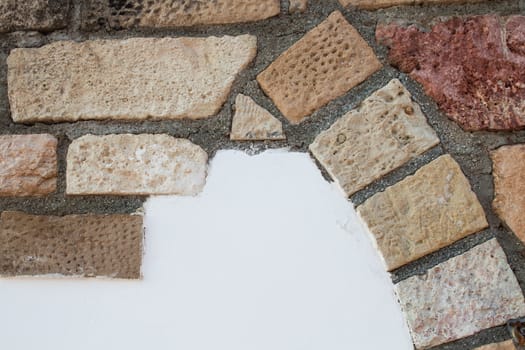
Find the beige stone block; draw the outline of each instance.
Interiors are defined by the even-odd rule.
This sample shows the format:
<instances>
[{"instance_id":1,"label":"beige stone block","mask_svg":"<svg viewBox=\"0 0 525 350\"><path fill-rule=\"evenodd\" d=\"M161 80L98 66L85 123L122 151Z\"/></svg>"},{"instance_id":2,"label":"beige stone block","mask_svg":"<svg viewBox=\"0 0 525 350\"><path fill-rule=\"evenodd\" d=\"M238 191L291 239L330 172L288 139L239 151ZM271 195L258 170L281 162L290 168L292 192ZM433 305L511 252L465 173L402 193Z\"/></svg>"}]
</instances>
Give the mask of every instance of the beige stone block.
<instances>
[{"instance_id":1,"label":"beige stone block","mask_svg":"<svg viewBox=\"0 0 525 350\"><path fill-rule=\"evenodd\" d=\"M468 3L481 2L485 0L339 0L340 4L346 7L350 5L358 7L363 9L372 10L394 6L403 5L410 5L425 4L429 5L436 4L453 4Z\"/></svg>"},{"instance_id":2,"label":"beige stone block","mask_svg":"<svg viewBox=\"0 0 525 350\"><path fill-rule=\"evenodd\" d=\"M508 340L508 341L497 343L485 345L477 348L474 350L516 350L516 348L513 343L512 340Z\"/></svg>"},{"instance_id":3,"label":"beige stone block","mask_svg":"<svg viewBox=\"0 0 525 350\"><path fill-rule=\"evenodd\" d=\"M56 0L52 1L46 0L0 0L0 32L7 32L19 30L31 30L48 31L65 27L67 23L67 17L69 10L69 0Z\"/></svg>"},{"instance_id":4,"label":"beige stone block","mask_svg":"<svg viewBox=\"0 0 525 350\"><path fill-rule=\"evenodd\" d=\"M296 13L302 13L306 11L307 9L308 4L308 0L290 0L289 7L289 12L293 14Z\"/></svg>"}]
</instances>

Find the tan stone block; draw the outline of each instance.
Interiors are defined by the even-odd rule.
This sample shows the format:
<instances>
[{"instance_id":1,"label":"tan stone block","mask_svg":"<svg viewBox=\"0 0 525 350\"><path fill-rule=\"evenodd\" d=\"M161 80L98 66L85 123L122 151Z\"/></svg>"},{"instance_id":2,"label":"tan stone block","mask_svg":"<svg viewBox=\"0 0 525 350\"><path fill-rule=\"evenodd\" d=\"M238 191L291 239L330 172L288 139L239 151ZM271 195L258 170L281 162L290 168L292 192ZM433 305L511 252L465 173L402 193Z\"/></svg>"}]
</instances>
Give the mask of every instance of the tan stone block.
<instances>
[{"instance_id":1,"label":"tan stone block","mask_svg":"<svg viewBox=\"0 0 525 350\"><path fill-rule=\"evenodd\" d=\"M34 30L47 31L65 27L67 23L67 17L69 9L69 0L63 0L54 1L44 0L0 0L0 32L7 32L19 30Z\"/></svg>"},{"instance_id":2,"label":"tan stone block","mask_svg":"<svg viewBox=\"0 0 525 350\"><path fill-rule=\"evenodd\" d=\"M283 132L282 123L269 112L265 109L254 102L252 98L241 94L236 96L235 107L235 113L233 117L230 138L232 140L284 140L286 138Z\"/></svg>"},{"instance_id":3,"label":"tan stone block","mask_svg":"<svg viewBox=\"0 0 525 350\"><path fill-rule=\"evenodd\" d=\"M143 217L136 215L69 215L64 217L31 215L19 212L3 212L0 217L0 276L17 276L58 275L82 277L93 277L98 276L133 279L140 278L143 243Z\"/></svg>"},{"instance_id":4,"label":"tan stone block","mask_svg":"<svg viewBox=\"0 0 525 350\"><path fill-rule=\"evenodd\" d=\"M384 192L380 192L371 197L362 205L357 208L358 213L367 225L389 271L437 250L471 234L480 231L488 226L483 210L467 179L462 172L459 166L450 155L444 155L418 170L415 174L388 188Z\"/></svg>"},{"instance_id":5,"label":"tan stone block","mask_svg":"<svg viewBox=\"0 0 525 350\"><path fill-rule=\"evenodd\" d=\"M416 349L424 349L465 337L485 329L501 325L511 318L522 316L525 312L525 301L520 287L508 263L504 252L496 240L492 239L459 256L453 258L431 269L424 275L411 277L397 284L396 291L407 320Z\"/></svg>"},{"instance_id":6,"label":"tan stone block","mask_svg":"<svg viewBox=\"0 0 525 350\"><path fill-rule=\"evenodd\" d=\"M310 146L310 151L349 196L418 155L439 143L439 139L433 130L428 124L419 106L411 100L410 94L399 80L395 79L363 101L360 106L340 118L327 130L321 133Z\"/></svg>"},{"instance_id":7,"label":"tan stone block","mask_svg":"<svg viewBox=\"0 0 525 350\"><path fill-rule=\"evenodd\" d=\"M508 340L508 341L486 345L476 348L476 350L516 350L516 348L514 345L512 340Z\"/></svg>"},{"instance_id":8,"label":"tan stone block","mask_svg":"<svg viewBox=\"0 0 525 350\"><path fill-rule=\"evenodd\" d=\"M345 7L349 5L355 6L363 9L372 10L394 6L403 5L430 4L441 4L468 3L481 2L486 0L338 0Z\"/></svg>"},{"instance_id":9,"label":"tan stone block","mask_svg":"<svg viewBox=\"0 0 525 350\"><path fill-rule=\"evenodd\" d=\"M56 42L37 49L14 49L8 57L8 91L13 120L20 123L74 121L81 120L126 119L124 120L203 118L215 115L226 100L236 75L251 62L256 54L256 38L249 34L235 37L179 38L136 38L121 40L98 40L79 43L68 41Z\"/></svg>"},{"instance_id":10,"label":"tan stone block","mask_svg":"<svg viewBox=\"0 0 525 350\"><path fill-rule=\"evenodd\" d=\"M290 0L289 7L289 12L293 14L296 13L302 13L306 11L307 9L308 4L308 0Z\"/></svg>"},{"instance_id":11,"label":"tan stone block","mask_svg":"<svg viewBox=\"0 0 525 350\"><path fill-rule=\"evenodd\" d=\"M57 171L57 139L51 135L43 134L35 134L33 135L6 135L0 136L0 196L26 196L45 195L56 191Z\"/></svg>"},{"instance_id":12,"label":"tan stone block","mask_svg":"<svg viewBox=\"0 0 525 350\"><path fill-rule=\"evenodd\" d=\"M355 28L350 25L339 11L335 11L324 21L309 32L301 39L276 59L268 68L258 75L257 80L264 91L273 101L287 119L292 123L300 123L307 116L332 100L344 94L381 68L381 64L372 50L360 35Z\"/></svg>"}]
</instances>

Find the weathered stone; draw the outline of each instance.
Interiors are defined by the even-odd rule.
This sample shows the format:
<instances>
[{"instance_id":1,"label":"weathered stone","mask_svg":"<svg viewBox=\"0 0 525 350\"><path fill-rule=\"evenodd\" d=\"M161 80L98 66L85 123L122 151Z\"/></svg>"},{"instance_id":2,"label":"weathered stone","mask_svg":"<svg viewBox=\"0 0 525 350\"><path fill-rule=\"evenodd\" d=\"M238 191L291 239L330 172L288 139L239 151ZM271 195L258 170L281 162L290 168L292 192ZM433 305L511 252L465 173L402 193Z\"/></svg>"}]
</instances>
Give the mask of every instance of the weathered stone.
<instances>
[{"instance_id":1,"label":"weathered stone","mask_svg":"<svg viewBox=\"0 0 525 350\"><path fill-rule=\"evenodd\" d=\"M392 270L448 245L470 234L480 231L488 226L483 210L476 196L472 191L469 183L458 165L450 155L444 155L418 170L415 174L388 188L383 192L377 193L356 209L366 223L379 250L386 264L388 270Z\"/></svg>"},{"instance_id":2,"label":"weathered stone","mask_svg":"<svg viewBox=\"0 0 525 350\"><path fill-rule=\"evenodd\" d=\"M396 291L407 320L416 348L423 349L465 337L484 329L504 324L509 318L525 315L525 302L519 285L508 263L504 252L496 240L492 239L459 256L453 258L431 269L424 275L411 277L397 284Z\"/></svg>"},{"instance_id":3,"label":"weathered stone","mask_svg":"<svg viewBox=\"0 0 525 350\"><path fill-rule=\"evenodd\" d=\"M284 140L286 138L283 132L282 123L264 108L256 104L250 97L240 94L236 97L235 106L235 113L232 122L232 128L230 136L230 140Z\"/></svg>"},{"instance_id":4,"label":"weathered stone","mask_svg":"<svg viewBox=\"0 0 525 350\"><path fill-rule=\"evenodd\" d=\"M508 340L508 341L497 343L485 345L477 348L474 350L516 350L516 349L512 341L513 340Z\"/></svg>"},{"instance_id":5,"label":"weathered stone","mask_svg":"<svg viewBox=\"0 0 525 350\"><path fill-rule=\"evenodd\" d=\"M164 28L205 24L223 24L258 21L280 14L280 0L194 0L190 1L180 0L169 1L161 0L140 1L134 0L115 1L99 0L88 0L82 2L81 15L84 29L94 30L106 25L115 29L138 27Z\"/></svg>"},{"instance_id":6,"label":"weathered stone","mask_svg":"<svg viewBox=\"0 0 525 350\"><path fill-rule=\"evenodd\" d=\"M306 11L307 9L308 4L308 0L290 0L289 8L289 12L293 14L296 13L302 13Z\"/></svg>"},{"instance_id":7,"label":"weathered stone","mask_svg":"<svg viewBox=\"0 0 525 350\"><path fill-rule=\"evenodd\" d=\"M19 30L30 30L49 31L65 27L67 23L67 17L69 10L69 0L0 0L0 32L7 32Z\"/></svg>"},{"instance_id":8,"label":"weathered stone","mask_svg":"<svg viewBox=\"0 0 525 350\"><path fill-rule=\"evenodd\" d=\"M506 19L493 15L465 18L455 18L435 24L430 32L422 31L413 26L403 27L397 24L379 25L376 34L377 40L390 47L389 57L392 64L422 84L427 94L432 97L451 119L455 121L465 130L509 130L525 128L525 40L522 34L525 30L525 16L514 16Z\"/></svg>"},{"instance_id":9,"label":"weathered stone","mask_svg":"<svg viewBox=\"0 0 525 350\"><path fill-rule=\"evenodd\" d=\"M504 146L491 153L491 157L493 161L493 169L495 193L495 198L493 204L494 209L497 214L514 233L525 243L525 144L520 145Z\"/></svg>"},{"instance_id":10,"label":"weathered stone","mask_svg":"<svg viewBox=\"0 0 525 350\"><path fill-rule=\"evenodd\" d=\"M68 41L57 42L37 49L14 49L8 58L8 81L9 97L13 120L22 123L114 119L140 120L149 119L175 119L186 118L197 119L215 115L226 100L236 75L252 61L256 54L256 38L249 34L235 37L179 38L135 38L123 40L98 40L79 43Z\"/></svg>"},{"instance_id":11,"label":"weathered stone","mask_svg":"<svg viewBox=\"0 0 525 350\"><path fill-rule=\"evenodd\" d=\"M134 279L140 278L143 238L143 217L136 215L72 215L61 217L31 215L19 212L3 212L0 217L0 275L7 276L34 275L52 275L57 274L66 276L89 277L99 276Z\"/></svg>"},{"instance_id":12,"label":"weathered stone","mask_svg":"<svg viewBox=\"0 0 525 350\"><path fill-rule=\"evenodd\" d=\"M167 135L150 135L146 134L138 135L122 134L101 136L87 135L73 141L69 148L67 156L67 194L98 194L125 195L129 194L144 195L152 194L159 195L167 194L194 195L200 192L205 184L207 164L207 154L202 148L185 139L176 139Z\"/></svg>"},{"instance_id":13,"label":"weathered stone","mask_svg":"<svg viewBox=\"0 0 525 350\"><path fill-rule=\"evenodd\" d=\"M395 79L363 101L359 107L349 112L338 120L327 130L321 133L310 146L311 152L349 196L384 175L400 166L412 158L420 154L439 143L439 139L433 130L428 124L419 106L411 100L411 96L399 80Z\"/></svg>"},{"instance_id":14,"label":"weathered stone","mask_svg":"<svg viewBox=\"0 0 525 350\"><path fill-rule=\"evenodd\" d=\"M347 92L381 68L381 64L376 57L373 51L354 28L350 25L339 11L335 11L323 22L313 29L280 56L264 71L258 75L257 80L264 91L274 102L286 118L292 123L300 123L307 116L324 105Z\"/></svg>"},{"instance_id":15,"label":"weathered stone","mask_svg":"<svg viewBox=\"0 0 525 350\"><path fill-rule=\"evenodd\" d=\"M45 195L56 191L57 166L57 157L56 153L57 145L57 139L51 135L43 134L35 135L6 135L0 136L0 196L22 196Z\"/></svg>"},{"instance_id":16,"label":"weathered stone","mask_svg":"<svg viewBox=\"0 0 525 350\"><path fill-rule=\"evenodd\" d=\"M345 7L349 5L355 6L364 9L372 10L394 6L402 5L431 4L450 4L471 3L484 1L486 0L338 0Z\"/></svg>"}]
</instances>

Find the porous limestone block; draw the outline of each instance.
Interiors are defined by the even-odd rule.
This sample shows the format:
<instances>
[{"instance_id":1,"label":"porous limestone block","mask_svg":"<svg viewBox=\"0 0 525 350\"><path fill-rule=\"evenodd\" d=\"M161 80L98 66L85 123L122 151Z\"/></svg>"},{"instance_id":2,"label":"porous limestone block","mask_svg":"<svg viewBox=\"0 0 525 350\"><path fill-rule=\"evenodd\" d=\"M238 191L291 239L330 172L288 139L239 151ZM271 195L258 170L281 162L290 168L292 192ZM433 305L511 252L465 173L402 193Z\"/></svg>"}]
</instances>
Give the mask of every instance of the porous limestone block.
<instances>
[{"instance_id":1,"label":"porous limestone block","mask_svg":"<svg viewBox=\"0 0 525 350\"><path fill-rule=\"evenodd\" d=\"M285 140L286 138L283 132L282 123L264 108L255 103L251 97L240 94L236 96L235 105L235 113L232 120L232 128L230 136L231 140L249 141L250 140Z\"/></svg>"}]
</instances>

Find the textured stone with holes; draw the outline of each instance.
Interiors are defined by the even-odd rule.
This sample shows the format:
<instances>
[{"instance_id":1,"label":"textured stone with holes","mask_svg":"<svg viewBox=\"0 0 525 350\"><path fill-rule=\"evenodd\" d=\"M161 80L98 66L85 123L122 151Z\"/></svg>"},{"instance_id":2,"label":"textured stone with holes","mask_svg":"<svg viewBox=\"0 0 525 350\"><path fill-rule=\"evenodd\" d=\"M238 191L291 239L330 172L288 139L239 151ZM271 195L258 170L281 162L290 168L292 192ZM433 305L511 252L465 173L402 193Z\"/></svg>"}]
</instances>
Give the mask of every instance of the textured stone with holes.
<instances>
[{"instance_id":1,"label":"textured stone with holes","mask_svg":"<svg viewBox=\"0 0 525 350\"><path fill-rule=\"evenodd\" d=\"M99 276L132 279L140 278L143 240L143 218L138 215L69 215L64 217L31 215L20 212L3 212L0 217L0 276L15 276L58 275L84 277L92 277Z\"/></svg>"},{"instance_id":2,"label":"textured stone with holes","mask_svg":"<svg viewBox=\"0 0 525 350\"><path fill-rule=\"evenodd\" d=\"M134 38L122 40L97 40L78 43L70 41L60 41L35 49L14 49L8 57L8 89L13 121L23 123L115 119L135 120L154 119L179 119L184 118L197 119L216 115L228 97L232 85L238 73L252 61L256 54L256 37L249 35L197 38Z\"/></svg>"},{"instance_id":3,"label":"textured stone with holes","mask_svg":"<svg viewBox=\"0 0 525 350\"><path fill-rule=\"evenodd\" d=\"M359 34L355 28L350 25L339 11L335 11L324 21L309 32L301 39L276 59L268 68L258 75L257 80L264 91L273 101L286 118L292 123L296 124L301 122L310 114L334 99L344 94L381 68L381 64L376 57L373 51Z\"/></svg>"},{"instance_id":4,"label":"textured stone with holes","mask_svg":"<svg viewBox=\"0 0 525 350\"><path fill-rule=\"evenodd\" d=\"M0 196L28 196L45 195L56 191L57 173L57 140L54 136L46 134L34 134L32 135L4 135L0 136Z\"/></svg>"},{"instance_id":5,"label":"textured stone with holes","mask_svg":"<svg viewBox=\"0 0 525 350\"><path fill-rule=\"evenodd\" d=\"M69 147L67 157L67 194L81 194L136 195L163 194L192 195L198 194L204 187L207 169L207 154L202 148L185 139L177 139L168 135L161 134L157 135L143 134L139 135L122 134L102 136L87 135L74 140Z\"/></svg>"},{"instance_id":6,"label":"textured stone with holes","mask_svg":"<svg viewBox=\"0 0 525 350\"><path fill-rule=\"evenodd\" d=\"M480 231L488 226L483 210L467 179L462 172L459 166L450 155L444 155L419 169L415 174L388 188L383 192L377 193L356 209L367 225L388 269L392 270L448 245L470 234Z\"/></svg>"},{"instance_id":7,"label":"textured stone with holes","mask_svg":"<svg viewBox=\"0 0 525 350\"><path fill-rule=\"evenodd\" d=\"M343 189L348 196L352 194L440 142L433 130L428 124L419 106L411 100L410 94L399 80L395 79L363 101L359 107L349 112L338 120L327 130L321 133L310 146L310 150L316 158Z\"/></svg>"},{"instance_id":8,"label":"textured stone with holes","mask_svg":"<svg viewBox=\"0 0 525 350\"><path fill-rule=\"evenodd\" d=\"M497 343L485 345L477 348L474 350L516 350L516 348L514 345L512 340L508 340L508 341Z\"/></svg>"},{"instance_id":9,"label":"textured stone with holes","mask_svg":"<svg viewBox=\"0 0 525 350\"><path fill-rule=\"evenodd\" d=\"M468 336L482 330L504 324L508 319L522 316L525 312L525 301L520 287L507 261L506 256L496 239L492 239L459 256L453 258L430 269L424 275L414 276L402 281L396 285L396 291L407 320L416 349L424 349Z\"/></svg>"},{"instance_id":10,"label":"textured stone with holes","mask_svg":"<svg viewBox=\"0 0 525 350\"><path fill-rule=\"evenodd\" d=\"M19 30L30 30L49 31L67 26L67 19L70 1L68 0L0 0L0 32L7 32Z\"/></svg>"},{"instance_id":11,"label":"textured stone with holes","mask_svg":"<svg viewBox=\"0 0 525 350\"><path fill-rule=\"evenodd\" d=\"M257 21L278 15L280 11L280 0L176 0L172 1L158 0L141 1L131 0L108 1L104 0L88 0L82 2L81 13L83 29L94 30L107 26L118 29L138 27L163 28L209 24L222 24Z\"/></svg>"},{"instance_id":12,"label":"textured stone with holes","mask_svg":"<svg viewBox=\"0 0 525 350\"><path fill-rule=\"evenodd\" d=\"M486 1L484 0L339 0L340 4L346 7L350 5L358 7L364 9L371 10L388 7L402 5L411 5L422 4L426 5L439 4L451 4L472 3Z\"/></svg>"}]
</instances>

